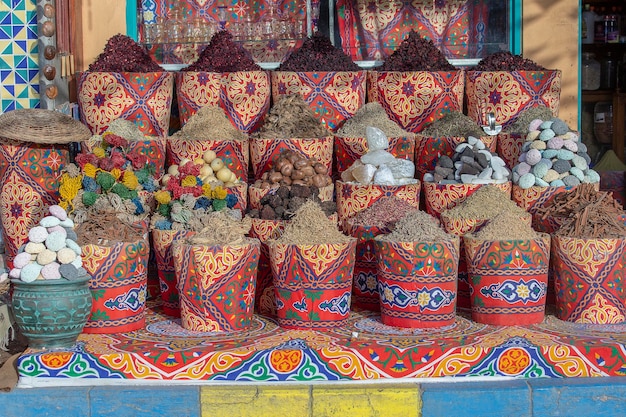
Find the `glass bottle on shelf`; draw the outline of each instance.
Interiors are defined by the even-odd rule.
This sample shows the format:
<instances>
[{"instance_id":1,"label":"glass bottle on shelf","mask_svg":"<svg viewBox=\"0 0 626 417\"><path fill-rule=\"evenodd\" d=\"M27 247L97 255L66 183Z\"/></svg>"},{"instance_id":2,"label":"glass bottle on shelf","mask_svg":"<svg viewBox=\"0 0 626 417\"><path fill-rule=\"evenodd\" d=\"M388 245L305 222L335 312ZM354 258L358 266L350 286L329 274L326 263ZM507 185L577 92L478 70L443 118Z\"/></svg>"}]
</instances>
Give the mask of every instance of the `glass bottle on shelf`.
<instances>
[{"instance_id":1,"label":"glass bottle on shelf","mask_svg":"<svg viewBox=\"0 0 626 417\"><path fill-rule=\"evenodd\" d=\"M581 86L582 90L597 90L600 88L601 74L601 64L595 58L595 54L590 52L586 52L582 54L581 71Z\"/></svg>"},{"instance_id":2,"label":"glass bottle on shelf","mask_svg":"<svg viewBox=\"0 0 626 417\"><path fill-rule=\"evenodd\" d=\"M601 84L600 88L603 89L610 90L615 89L616 85L616 63L610 51L608 51L605 58L601 61Z\"/></svg>"},{"instance_id":3,"label":"glass bottle on shelf","mask_svg":"<svg viewBox=\"0 0 626 417\"><path fill-rule=\"evenodd\" d=\"M185 40L186 28L186 24L184 20L184 16L183 12L176 3L169 11L168 18L166 23L167 41L169 43L180 43Z\"/></svg>"},{"instance_id":4,"label":"glass bottle on shelf","mask_svg":"<svg viewBox=\"0 0 626 417\"><path fill-rule=\"evenodd\" d=\"M581 33L582 37L582 44L594 44L594 30L595 26L596 14L594 10L589 3L584 5L584 10L582 14L582 29Z\"/></svg>"}]
</instances>

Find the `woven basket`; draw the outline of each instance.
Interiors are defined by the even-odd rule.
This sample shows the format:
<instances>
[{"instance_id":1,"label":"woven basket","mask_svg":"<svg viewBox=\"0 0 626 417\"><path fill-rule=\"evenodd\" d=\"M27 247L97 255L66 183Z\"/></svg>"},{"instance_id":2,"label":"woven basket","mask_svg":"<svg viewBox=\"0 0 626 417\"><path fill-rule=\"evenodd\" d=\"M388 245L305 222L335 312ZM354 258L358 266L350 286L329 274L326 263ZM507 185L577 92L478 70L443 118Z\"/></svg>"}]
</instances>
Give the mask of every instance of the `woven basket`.
<instances>
[{"instance_id":1,"label":"woven basket","mask_svg":"<svg viewBox=\"0 0 626 417\"><path fill-rule=\"evenodd\" d=\"M28 142L44 144L64 144L72 142L80 142L88 139L92 136L91 132L87 126L69 116L59 112L51 110L39 109L17 109L12 111L4 113L0 115L0 138Z\"/></svg>"}]
</instances>

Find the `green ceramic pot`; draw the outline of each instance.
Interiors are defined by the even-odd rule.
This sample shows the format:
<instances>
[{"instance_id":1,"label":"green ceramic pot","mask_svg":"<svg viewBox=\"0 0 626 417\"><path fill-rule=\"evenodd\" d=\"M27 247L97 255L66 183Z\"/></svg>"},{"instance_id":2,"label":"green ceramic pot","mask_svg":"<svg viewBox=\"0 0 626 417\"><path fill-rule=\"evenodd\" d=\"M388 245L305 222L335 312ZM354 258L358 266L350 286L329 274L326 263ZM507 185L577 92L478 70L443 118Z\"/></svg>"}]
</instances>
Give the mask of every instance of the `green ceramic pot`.
<instances>
[{"instance_id":1,"label":"green ceramic pot","mask_svg":"<svg viewBox=\"0 0 626 417\"><path fill-rule=\"evenodd\" d=\"M16 321L23 335L27 337L31 348L68 348L73 346L87 321L91 312L92 298L89 286L89 275L85 279L72 281L62 279L56 280L38 280L31 283L27 283L20 280L12 280L13 287L12 306Z\"/></svg>"}]
</instances>

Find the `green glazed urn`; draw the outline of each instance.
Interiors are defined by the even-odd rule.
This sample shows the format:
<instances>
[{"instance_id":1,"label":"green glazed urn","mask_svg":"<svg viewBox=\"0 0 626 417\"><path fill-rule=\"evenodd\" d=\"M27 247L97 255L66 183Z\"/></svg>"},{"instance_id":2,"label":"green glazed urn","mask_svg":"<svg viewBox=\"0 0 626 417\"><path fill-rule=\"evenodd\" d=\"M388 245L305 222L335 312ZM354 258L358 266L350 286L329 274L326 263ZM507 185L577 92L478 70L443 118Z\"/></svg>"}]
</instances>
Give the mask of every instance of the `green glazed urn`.
<instances>
[{"instance_id":1,"label":"green glazed urn","mask_svg":"<svg viewBox=\"0 0 626 417\"><path fill-rule=\"evenodd\" d=\"M79 280L70 281L65 279L51 280L39 280L29 283L18 280L11 280L13 285L12 306L16 322L22 333L29 340L29 347L50 349L61 348L69 348L73 346L86 323L91 312L92 298L89 286L90 277L87 276Z\"/></svg>"}]
</instances>

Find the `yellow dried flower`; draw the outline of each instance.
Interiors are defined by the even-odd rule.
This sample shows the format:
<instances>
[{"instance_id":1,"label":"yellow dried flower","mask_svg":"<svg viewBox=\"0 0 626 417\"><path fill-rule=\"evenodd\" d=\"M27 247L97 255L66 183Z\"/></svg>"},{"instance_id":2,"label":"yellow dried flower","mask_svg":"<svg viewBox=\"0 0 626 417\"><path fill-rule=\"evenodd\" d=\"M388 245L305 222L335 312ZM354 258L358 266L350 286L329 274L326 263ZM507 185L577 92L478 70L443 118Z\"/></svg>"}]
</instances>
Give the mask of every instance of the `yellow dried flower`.
<instances>
[{"instance_id":1,"label":"yellow dried flower","mask_svg":"<svg viewBox=\"0 0 626 417\"><path fill-rule=\"evenodd\" d=\"M110 174L117 180L119 180L122 176L123 172L121 169L114 167L116 168L111 169Z\"/></svg>"},{"instance_id":2,"label":"yellow dried flower","mask_svg":"<svg viewBox=\"0 0 626 417\"><path fill-rule=\"evenodd\" d=\"M156 192L154 196L156 201L160 204L169 204L171 201L171 193L165 190L160 190Z\"/></svg>"},{"instance_id":3,"label":"yellow dried flower","mask_svg":"<svg viewBox=\"0 0 626 417\"><path fill-rule=\"evenodd\" d=\"M137 178L134 172L130 170L128 170L124 172L123 179L122 183L130 190L134 190L138 188L139 187L139 183Z\"/></svg>"},{"instance_id":4,"label":"yellow dried flower","mask_svg":"<svg viewBox=\"0 0 626 417\"><path fill-rule=\"evenodd\" d=\"M100 158L104 158L106 154L105 150L101 147L94 147L94 148L92 151L92 152L96 157Z\"/></svg>"},{"instance_id":5,"label":"yellow dried flower","mask_svg":"<svg viewBox=\"0 0 626 417\"><path fill-rule=\"evenodd\" d=\"M208 183L202 185L203 195L204 196L211 199L212 193L211 185Z\"/></svg>"},{"instance_id":6,"label":"yellow dried flower","mask_svg":"<svg viewBox=\"0 0 626 417\"><path fill-rule=\"evenodd\" d=\"M225 199L227 195L227 191L222 187L220 186L216 186L212 191L212 196L214 199L218 199L220 200Z\"/></svg>"},{"instance_id":7,"label":"yellow dried flower","mask_svg":"<svg viewBox=\"0 0 626 417\"><path fill-rule=\"evenodd\" d=\"M197 180L195 176L191 175L187 175L181 182L181 186L184 187L193 187L197 185Z\"/></svg>"},{"instance_id":8,"label":"yellow dried flower","mask_svg":"<svg viewBox=\"0 0 626 417\"><path fill-rule=\"evenodd\" d=\"M92 164L90 163L86 163L83 168L83 171L84 175L93 178L95 178L98 168Z\"/></svg>"}]
</instances>

